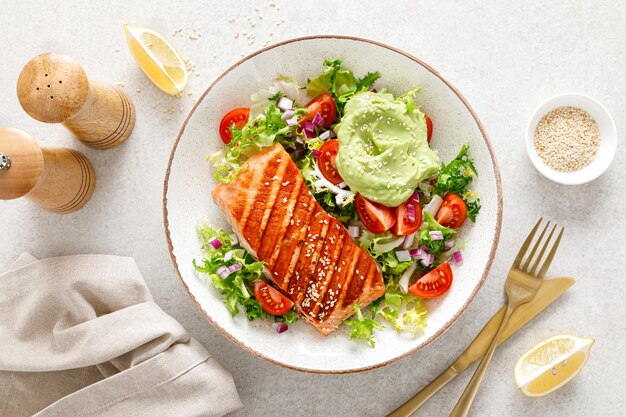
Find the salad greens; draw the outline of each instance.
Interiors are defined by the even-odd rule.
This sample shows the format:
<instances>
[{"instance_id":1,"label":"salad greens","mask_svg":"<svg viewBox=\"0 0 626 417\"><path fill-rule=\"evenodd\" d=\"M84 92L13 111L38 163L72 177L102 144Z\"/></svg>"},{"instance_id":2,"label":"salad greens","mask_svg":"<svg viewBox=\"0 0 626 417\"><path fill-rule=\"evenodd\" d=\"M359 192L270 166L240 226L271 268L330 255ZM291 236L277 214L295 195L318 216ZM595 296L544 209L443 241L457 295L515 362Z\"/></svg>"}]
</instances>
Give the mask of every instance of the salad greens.
<instances>
[{"instance_id":1,"label":"salad greens","mask_svg":"<svg viewBox=\"0 0 626 417\"><path fill-rule=\"evenodd\" d=\"M450 193L456 194L464 200L467 206L469 218L474 222L480 209L480 200L476 193L468 192L468 188L473 179L477 174L473 161L468 154L469 146L464 144L458 155L447 165L443 165L437 176L437 179L434 185L434 192L443 197Z\"/></svg>"},{"instance_id":2,"label":"salad greens","mask_svg":"<svg viewBox=\"0 0 626 417\"><path fill-rule=\"evenodd\" d=\"M331 184L319 170L316 158L322 145L335 136L335 131L317 125L311 134L304 133L297 120L308 113L303 103L329 92L337 108L335 123L341 121L345 104L357 94L371 90L373 85L380 77L379 72L371 72L360 78L341 66L341 59L325 60L319 76L307 80L306 87L301 87L294 78L278 75L271 86L252 95L251 118L239 129L231 125L232 139L225 149L209 157L215 169L215 178L222 183L230 183L246 165L246 160L261 149L280 142L289 153L300 170L311 193L324 210L348 227L360 230L355 242L374 258L382 270L386 294L368 306L369 312L361 310L358 300L354 306L354 315L343 323L350 328L349 338L375 345L374 333L388 325L398 331L416 334L423 332L427 324L427 307L424 300L406 291L406 283L413 277L422 275L437 265L450 259L452 252L460 246L453 243L458 231L439 224L432 213L425 209L421 226L411 237L395 236L390 232L375 234L363 227L355 208L355 193L344 186ZM257 261L239 245L234 237L224 230L200 222L198 229L204 253L200 261L192 261L196 270L207 275L211 283L224 297L225 304L233 317L243 310L249 320L271 316L254 297L254 283L263 279L264 263ZM431 179L421 182L415 191L423 207L435 196L444 197L451 193L456 194L466 202L468 216L474 222L480 210L480 197L468 188L477 173L467 145L463 145L458 155L447 164L443 164ZM408 110L420 110L413 96L420 90L416 88L396 99L404 101ZM276 321L292 323L298 319L298 314L293 308L281 316L273 316ZM434 261L425 262L409 254L409 250L427 253ZM288 116L280 103L283 97L293 104ZM216 238L221 245L214 245Z\"/></svg>"}]
</instances>

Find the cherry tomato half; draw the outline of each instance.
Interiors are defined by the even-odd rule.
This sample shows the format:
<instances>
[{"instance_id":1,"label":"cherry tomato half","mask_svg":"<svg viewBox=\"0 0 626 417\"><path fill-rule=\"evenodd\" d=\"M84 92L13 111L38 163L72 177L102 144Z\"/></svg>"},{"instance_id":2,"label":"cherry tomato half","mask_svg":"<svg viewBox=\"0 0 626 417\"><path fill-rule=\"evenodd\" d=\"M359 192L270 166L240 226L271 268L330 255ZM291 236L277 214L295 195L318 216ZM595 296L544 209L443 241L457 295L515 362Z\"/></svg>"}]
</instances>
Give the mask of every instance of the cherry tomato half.
<instances>
[{"instance_id":1,"label":"cherry tomato half","mask_svg":"<svg viewBox=\"0 0 626 417\"><path fill-rule=\"evenodd\" d=\"M277 315L282 315L291 309L294 303L281 293L262 280L260 280L255 283L254 290L255 299L261 303L263 310L270 314Z\"/></svg>"},{"instance_id":2,"label":"cherry tomato half","mask_svg":"<svg viewBox=\"0 0 626 417\"><path fill-rule=\"evenodd\" d=\"M411 199L395 208L396 214L396 222L390 231L397 236L410 235L418 230L422 223L422 208L420 204ZM410 219L409 212L409 206L413 206L413 220Z\"/></svg>"},{"instance_id":3,"label":"cherry tomato half","mask_svg":"<svg viewBox=\"0 0 626 417\"><path fill-rule=\"evenodd\" d=\"M378 203L369 200L359 194L357 194L355 198L355 208L360 219L369 231L378 234L383 233L391 228L396 222L395 210Z\"/></svg>"},{"instance_id":4,"label":"cherry tomato half","mask_svg":"<svg viewBox=\"0 0 626 417\"><path fill-rule=\"evenodd\" d=\"M467 217L467 207L464 201L456 194L448 194L444 199L435 217L436 221L443 226L457 229L462 226Z\"/></svg>"},{"instance_id":5,"label":"cherry tomato half","mask_svg":"<svg viewBox=\"0 0 626 417\"><path fill-rule=\"evenodd\" d=\"M437 297L447 292L451 285L452 284L453 276L449 263L445 262L435 268L419 278L415 282L409 286L409 292L418 297L425 298L432 298Z\"/></svg>"},{"instance_id":6,"label":"cherry tomato half","mask_svg":"<svg viewBox=\"0 0 626 417\"><path fill-rule=\"evenodd\" d=\"M433 126L432 121L429 117L428 115L424 115L427 128L427 140L429 144L431 140L433 132Z\"/></svg>"},{"instance_id":7,"label":"cherry tomato half","mask_svg":"<svg viewBox=\"0 0 626 417\"><path fill-rule=\"evenodd\" d=\"M219 132L222 140L225 144L229 144L232 139L232 133L229 128L234 124L236 128L241 129L249 119L250 109L248 108L237 108L228 112L222 119L220 123Z\"/></svg>"},{"instance_id":8,"label":"cherry tomato half","mask_svg":"<svg viewBox=\"0 0 626 417\"><path fill-rule=\"evenodd\" d=\"M323 127L329 128L334 122L336 115L336 106L332 97L329 93L325 93L310 101L306 106L308 109L308 113L300 119L298 121L303 128L306 121L312 121L318 112L323 117L324 121Z\"/></svg>"},{"instance_id":9,"label":"cherry tomato half","mask_svg":"<svg viewBox=\"0 0 626 417\"><path fill-rule=\"evenodd\" d=\"M320 171L327 180L333 184L336 185L342 182L343 180L337 170L335 162L339 147L338 139L332 139L324 143L320 149L321 154L318 157L317 163Z\"/></svg>"}]
</instances>

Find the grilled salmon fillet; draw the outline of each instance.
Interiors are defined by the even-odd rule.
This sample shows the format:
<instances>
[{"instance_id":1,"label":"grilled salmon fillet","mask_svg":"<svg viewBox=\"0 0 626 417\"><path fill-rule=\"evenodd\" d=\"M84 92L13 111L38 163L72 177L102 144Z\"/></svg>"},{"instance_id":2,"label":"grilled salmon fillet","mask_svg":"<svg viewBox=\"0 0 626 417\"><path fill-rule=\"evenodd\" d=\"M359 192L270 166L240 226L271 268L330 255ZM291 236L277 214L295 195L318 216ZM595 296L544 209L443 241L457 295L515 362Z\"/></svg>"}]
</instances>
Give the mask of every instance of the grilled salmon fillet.
<instances>
[{"instance_id":1,"label":"grilled salmon fillet","mask_svg":"<svg viewBox=\"0 0 626 417\"><path fill-rule=\"evenodd\" d=\"M299 170L280 143L258 152L247 161L248 169L241 172L231 183L218 185L212 192L213 199L224 214L238 236L242 245L259 260L265 262L265 274L271 282L293 301L300 313L324 335L331 333L347 318L354 314L354 305L358 300L360 307L364 307L385 293L383 278L379 267L370 255L355 244L344 226L337 220L325 212L309 191Z\"/></svg>"}]
</instances>

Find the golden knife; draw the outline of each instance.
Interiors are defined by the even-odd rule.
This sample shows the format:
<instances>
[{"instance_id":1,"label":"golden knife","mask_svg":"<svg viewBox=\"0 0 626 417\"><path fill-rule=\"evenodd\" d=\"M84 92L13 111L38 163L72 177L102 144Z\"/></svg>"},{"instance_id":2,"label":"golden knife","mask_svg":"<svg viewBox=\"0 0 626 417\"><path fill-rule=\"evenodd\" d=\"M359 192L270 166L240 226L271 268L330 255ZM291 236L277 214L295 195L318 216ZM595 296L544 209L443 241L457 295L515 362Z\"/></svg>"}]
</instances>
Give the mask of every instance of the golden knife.
<instances>
[{"instance_id":1,"label":"golden knife","mask_svg":"<svg viewBox=\"0 0 626 417\"><path fill-rule=\"evenodd\" d=\"M428 385L401 406L387 416L390 417L409 417L439 390L473 363L482 357L487 350L492 339L500 324L507 308L503 307L489 321L470 345L453 364ZM533 300L516 308L504 330L500 343L502 343L534 317L542 311L575 283L575 279L567 277L561 277L544 281Z\"/></svg>"}]
</instances>

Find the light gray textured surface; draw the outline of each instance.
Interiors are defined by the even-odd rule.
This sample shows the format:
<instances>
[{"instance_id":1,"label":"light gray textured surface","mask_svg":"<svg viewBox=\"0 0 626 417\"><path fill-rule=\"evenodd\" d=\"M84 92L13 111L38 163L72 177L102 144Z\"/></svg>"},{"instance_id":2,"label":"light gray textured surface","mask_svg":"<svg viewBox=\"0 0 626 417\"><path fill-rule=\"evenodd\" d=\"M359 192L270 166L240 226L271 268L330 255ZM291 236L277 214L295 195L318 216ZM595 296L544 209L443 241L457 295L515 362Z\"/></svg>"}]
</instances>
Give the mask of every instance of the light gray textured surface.
<instances>
[{"instance_id":1,"label":"light gray textured surface","mask_svg":"<svg viewBox=\"0 0 626 417\"><path fill-rule=\"evenodd\" d=\"M465 347L503 301L502 282L521 240L539 215L550 217L566 226L566 235L550 275L573 275L578 281L571 291L509 341L496 354L474 406L474 416L618 416L626 406L626 369L621 361L626 343L623 270L626 182L623 176L626 160L621 143L612 166L599 180L583 186L568 187L550 183L533 170L524 150L524 132L530 112L547 97L570 90L586 93L601 101L614 116L619 133L625 128L626 8L622 2L510 2L430 2L397 1L389 4L328 1L317 5L284 1L268 2L206 3L182 1L128 2L10 2L3 0L0 72L0 125L24 129L44 144L69 146L83 151L94 163L98 177L96 194L83 210L65 217L48 213L23 200L0 202L0 270L4 270L24 250L40 257L79 253L105 253L134 256L153 294L164 310L180 321L234 376L245 406L236 416L294 415L384 416L443 370ZM273 366L238 349L205 322L181 288L170 261L163 234L161 201L162 183L172 141L193 101L214 78L245 54L286 38L319 33L346 34L370 38L403 49L432 65L467 97L492 139L500 163L504 190L504 225L499 248L489 279L459 322L431 346L404 361L368 373L342 376L309 375ZM135 102L138 122L128 143L109 151L93 151L76 142L61 126L39 124L21 111L14 88L21 67L33 56L44 51L64 52L82 63L91 78L122 84ZM598 340L587 368L570 385L543 399L527 399L517 391L512 374L516 359L542 338L562 333L572 333ZM183 97L170 99L150 84L133 62L124 43L122 23L151 27L168 36L184 55L196 65ZM419 416L447 415L469 378L469 373L455 380L420 410ZM235 32L255 33L255 42ZM188 37L197 27L200 37L194 41ZM170 37L180 27L184 36Z\"/></svg>"}]
</instances>

